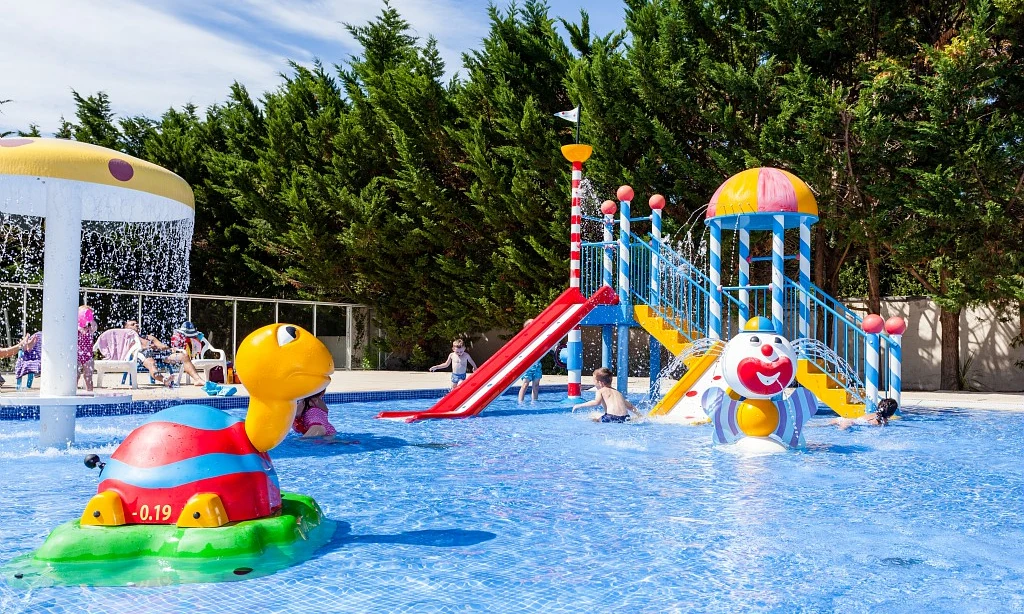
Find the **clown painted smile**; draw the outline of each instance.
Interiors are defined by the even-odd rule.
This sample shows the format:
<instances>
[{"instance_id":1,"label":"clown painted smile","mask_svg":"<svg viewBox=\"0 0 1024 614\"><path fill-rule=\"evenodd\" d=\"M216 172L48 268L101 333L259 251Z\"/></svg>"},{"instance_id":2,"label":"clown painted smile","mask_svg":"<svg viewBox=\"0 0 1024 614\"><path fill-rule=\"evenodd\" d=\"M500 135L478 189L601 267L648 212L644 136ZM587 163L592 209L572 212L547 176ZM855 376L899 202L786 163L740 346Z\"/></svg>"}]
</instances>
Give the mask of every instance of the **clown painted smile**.
<instances>
[{"instance_id":1,"label":"clown painted smile","mask_svg":"<svg viewBox=\"0 0 1024 614\"><path fill-rule=\"evenodd\" d=\"M744 358L737 364L737 375L741 383L753 393L759 395L769 396L780 393L792 378L793 372L793 365L789 358L783 355L774 361L766 361L753 357Z\"/></svg>"}]
</instances>

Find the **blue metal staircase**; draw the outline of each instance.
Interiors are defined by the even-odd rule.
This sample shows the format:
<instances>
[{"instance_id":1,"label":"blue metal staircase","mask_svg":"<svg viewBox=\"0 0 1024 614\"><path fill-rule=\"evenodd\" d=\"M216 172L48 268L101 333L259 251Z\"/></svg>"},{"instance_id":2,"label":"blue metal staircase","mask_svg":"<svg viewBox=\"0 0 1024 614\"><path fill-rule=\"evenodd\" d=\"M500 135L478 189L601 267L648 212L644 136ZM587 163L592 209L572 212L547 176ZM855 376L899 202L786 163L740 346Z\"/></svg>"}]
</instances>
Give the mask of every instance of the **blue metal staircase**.
<instances>
[{"instance_id":1,"label":"blue metal staircase","mask_svg":"<svg viewBox=\"0 0 1024 614\"><path fill-rule=\"evenodd\" d=\"M884 332L873 336L862 329L860 316L813 284L805 291L793 280L785 278L783 332L791 341L803 365L801 383L814 390L820 399L843 416L855 416L874 409L868 387L871 382L889 383L890 350L899 361L898 344ZM703 338L729 339L741 331L743 322L758 315L772 319L771 286L721 287L721 330L712 330L712 283L709 277L685 257L668 246L629 233L629 293L634 306L644 306L661 321L663 327L672 329L691 343ZM587 297L601 286L605 250L618 248L616 243L585 243L583 247L581 288ZM873 351L879 354L877 376L872 373L867 356ZM653 291L651 284L652 265L656 261L660 282ZM617 267L618 258L611 258L613 265ZM822 376L818 384L812 376ZM830 389L839 394L829 394Z\"/></svg>"}]
</instances>

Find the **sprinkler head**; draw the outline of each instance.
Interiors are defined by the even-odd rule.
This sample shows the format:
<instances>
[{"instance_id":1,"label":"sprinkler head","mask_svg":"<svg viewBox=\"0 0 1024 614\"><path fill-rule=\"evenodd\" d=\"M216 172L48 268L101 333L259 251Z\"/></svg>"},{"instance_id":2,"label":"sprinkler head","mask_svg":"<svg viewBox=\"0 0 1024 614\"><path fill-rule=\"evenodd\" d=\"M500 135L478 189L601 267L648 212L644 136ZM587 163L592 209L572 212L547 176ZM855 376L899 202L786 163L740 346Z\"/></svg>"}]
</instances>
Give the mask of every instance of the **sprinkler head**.
<instances>
[{"instance_id":1,"label":"sprinkler head","mask_svg":"<svg viewBox=\"0 0 1024 614\"><path fill-rule=\"evenodd\" d=\"M100 476L102 476L102 473L105 467L105 463L101 461L100 457L95 454L90 454L85 457L83 462L87 468L92 469L96 468L98 466L100 470Z\"/></svg>"}]
</instances>

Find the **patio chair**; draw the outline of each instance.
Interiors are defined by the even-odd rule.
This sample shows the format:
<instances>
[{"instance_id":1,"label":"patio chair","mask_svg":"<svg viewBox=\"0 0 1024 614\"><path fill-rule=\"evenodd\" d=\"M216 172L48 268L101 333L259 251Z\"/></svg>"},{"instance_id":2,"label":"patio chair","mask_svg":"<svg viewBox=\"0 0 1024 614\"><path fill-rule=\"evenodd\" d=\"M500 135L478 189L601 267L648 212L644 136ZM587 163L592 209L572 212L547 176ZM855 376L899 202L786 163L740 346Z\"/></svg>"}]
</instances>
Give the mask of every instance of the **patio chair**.
<instances>
[{"instance_id":1,"label":"patio chair","mask_svg":"<svg viewBox=\"0 0 1024 614\"><path fill-rule=\"evenodd\" d=\"M208 381L210 372L214 367L221 367L222 373L226 375L227 371L226 362L226 354L224 350L218 349L212 346L206 337L201 334L199 337L191 339L191 342L199 344L199 349L193 352L195 357L192 359L192 363L197 371L202 373L203 377ZM186 383L191 383L191 379L188 375L183 373L181 377L185 378ZM208 352L212 356L209 358L203 358Z\"/></svg>"},{"instance_id":2,"label":"patio chair","mask_svg":"<svg viewBox=\"0 0 1024 614\"><path fill-rule=\"evenodd\" d=\"M103 376L108 373L125 374L132 389L138 389L137 369L138 365L137 358L141 350L141 342L138 336L134 331L126 329L109 329L101 334L94 345L94 351L99 351L104 359L94 360L94 369L96 376L96 387L103 387Z\"/></svg>"}]
</instances>

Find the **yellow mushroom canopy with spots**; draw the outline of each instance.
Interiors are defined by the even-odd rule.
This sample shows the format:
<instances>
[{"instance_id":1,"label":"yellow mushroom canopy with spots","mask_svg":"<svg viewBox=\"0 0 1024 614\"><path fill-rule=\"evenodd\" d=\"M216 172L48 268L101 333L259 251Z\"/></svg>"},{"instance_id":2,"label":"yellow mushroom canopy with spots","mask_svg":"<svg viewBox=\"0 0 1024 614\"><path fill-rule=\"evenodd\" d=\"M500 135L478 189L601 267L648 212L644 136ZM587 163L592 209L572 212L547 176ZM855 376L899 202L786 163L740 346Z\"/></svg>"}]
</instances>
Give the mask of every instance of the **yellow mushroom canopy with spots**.
<instances>
[{"instance_id":1,"label":"yellow mushroom canopy with spots","mask_svg":"<svg viewBox=\"0 0 1024 614\"><path fill-rule=\"evenodd\" d=\"M2 138L0 142L0 183L5 198L0 199L0 209L14 213L29 215L47 215L43 203L49 199L38 195L43 185L53 189L57 195L48 200L61 206L81 205L84 219L142 222L190 218L194 216L194 195L188 183L173 172L151 163L111 149L70 140L45 138Z\"/></svg>"}]
</instances>

